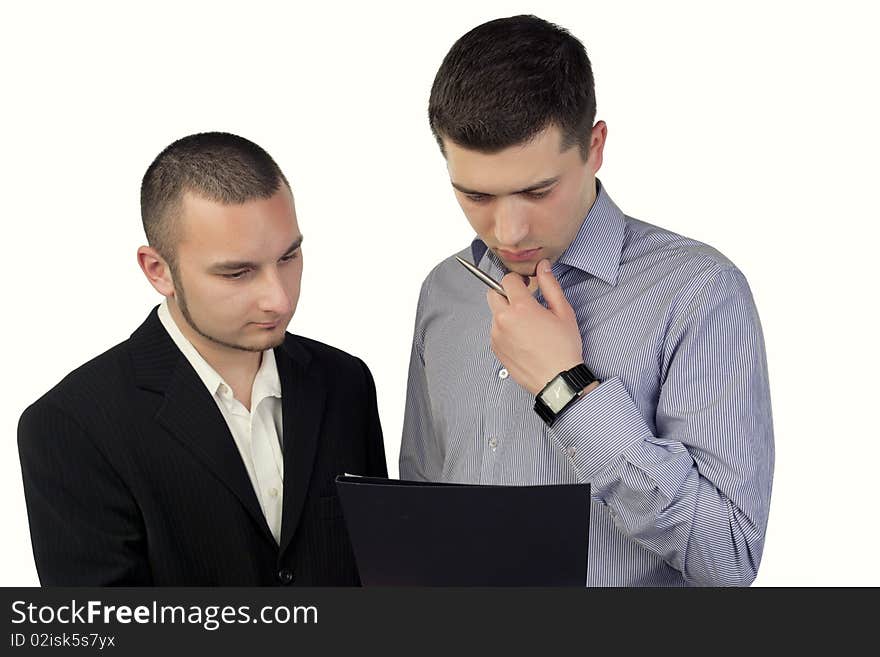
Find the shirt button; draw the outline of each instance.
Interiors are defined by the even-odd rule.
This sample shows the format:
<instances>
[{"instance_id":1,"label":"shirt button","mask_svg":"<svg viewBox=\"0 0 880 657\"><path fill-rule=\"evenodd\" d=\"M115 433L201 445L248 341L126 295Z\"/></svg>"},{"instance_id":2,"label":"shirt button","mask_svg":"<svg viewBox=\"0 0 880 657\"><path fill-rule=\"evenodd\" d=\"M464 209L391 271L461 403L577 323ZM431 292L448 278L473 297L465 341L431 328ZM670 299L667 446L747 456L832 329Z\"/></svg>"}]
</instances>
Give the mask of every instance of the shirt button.
<instances>
[{"instance_id":1,"label":"shirt button","mask_svg":"<svg viewBox=\"0 0 880 657\"><path fill-rule=\"evenodd\" d=\"M269 489L269 493L270 497L275 498L278 496L279 492L277 488L273 487Z\"/></svg>"},{"instance_id":2,"label":"shirt button","mask_svg":"<svg viewBox=\"0 0 880 657\"><path fill-rule=\"evenodd\" d=\"M494 437L489 439L488 444L490 448L494 450L497 447L498 443L498 439Z\"/></svg>"},{"instance_id":3,"label":"shirt button","mask_svg":"<svg viewBox=\"0 0 880 657\"><path fill-rule=\"evenodd\" d=\"M568 457L573 459L574 458L576 453L576 449L573 447L569 447L566 451Z\"/></svg>"},{"instance_id":4,"label":"shirt button","mask_svg":"<svg viewBox=\"0 0 880 657\"><path fill-rule=\"evenodd\" d=\"M293 574L291 570L284 568L278 572L278 579L281 584L286 585L291 583L293 579Z\"/></svg>"},{"instance_id":5,"label":"shirt button","mask_svg":"<svg viewBox=\"0 0 880 657\"><path fill-rule=\"evenodd\" d=\"M509 377L509 373L507 369L503 368L498 373L499 378L503 380L508 378Z\"/></svg>"}]
</instances>

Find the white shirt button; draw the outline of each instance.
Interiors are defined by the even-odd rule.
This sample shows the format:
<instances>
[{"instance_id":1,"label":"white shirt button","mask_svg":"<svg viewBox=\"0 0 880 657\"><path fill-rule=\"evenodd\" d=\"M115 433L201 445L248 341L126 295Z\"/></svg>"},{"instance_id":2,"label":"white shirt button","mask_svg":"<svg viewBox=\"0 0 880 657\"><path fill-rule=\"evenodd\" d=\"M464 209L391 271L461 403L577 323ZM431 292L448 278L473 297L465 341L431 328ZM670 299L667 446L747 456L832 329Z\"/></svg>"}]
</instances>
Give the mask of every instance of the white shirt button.
<instances>
[{"instance_id":1,"label":"white shirt button","mask_svg":"<svg viewBox=\"0 0 880 657\"><path fill-rule=\"evenodd\" d=\"M278 496L279 492L277 488L273 487L269 489L269 493L270 497L275 498Z\"/></svg>"},{"instance_id":2,"label":"white shirt button","mask_svg":"<svg viewBox=\"0 0 880 657\"><path fill-rule=\"evenodd\" d=\"M489 439L488 444L490 448L494 450L497 447L498 443L498 439L494 437L493 437Z\"/></svg>"},{"instance_id":3,"label":"white shirt button","mask_svg":"<svg viewBox=\"0 0 880 657\"><path fill-rule=\"evenodd\" d=\"M576 453L576 449L573 447L569 447L566 451L567 454L569 458L574 458Z\"/></svg>"},{"instance_id":4,"label":"white shirt button","mask_svg":"<svg viewBox=\"0 0 880 657\"><path fill-rule=\"evenodd\" d=\"M503 368L498 373L499 378L503 380L508 378L509 377L509 373L507 369Z\"/></svg>"}]
</instances>

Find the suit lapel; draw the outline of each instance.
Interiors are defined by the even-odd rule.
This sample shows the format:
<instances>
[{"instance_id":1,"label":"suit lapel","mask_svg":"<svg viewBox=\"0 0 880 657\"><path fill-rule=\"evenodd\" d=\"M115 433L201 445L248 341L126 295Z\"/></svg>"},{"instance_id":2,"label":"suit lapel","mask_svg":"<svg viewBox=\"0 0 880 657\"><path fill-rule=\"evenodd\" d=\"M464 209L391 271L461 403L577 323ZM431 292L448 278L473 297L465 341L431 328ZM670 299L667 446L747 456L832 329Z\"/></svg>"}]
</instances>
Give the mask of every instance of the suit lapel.
<instances>
[{"instance_id":1,"label":"suit lapel","mask_svg":"<svg viewBox=\"0 0 880 657\"><path fill-rule=\"evenodd\" d=\"M267 539L274 543L274 539L268 526L235 442L221 413L204 384L165 331L154 310L142 326L131 336L130 342L132 359L137 383L140 387L162 393L165 399L156 416L157 422L188 449L198 460L235 494Z\"/></svg>"},{"instance_id":2,"label":"suit lapel","mask_svg":"<svg viewBox=\"0 0 880 657\"><path fill-rule=\"evenodd\" d=\"M266 536L274 543L274 539L267 524L238 449L224 418L202 382L186 360L182 359L166 391L165 402L157 414L157 421L182 443L233 492Z\"/></svg>"},{"instance_id":3,"label":"suit lapel","mask_svg":"<svg viewBox=\"0 0 880 657\"><path fill-rule=\"evenodd\" d=\"M282 391L282 412L284 459L284 490L280 555L288 548L297 529L309 488L321 427L326 395L326 388L320 372L317 367L309 367L311 357L304 347L292 336L288 335L283 346L275 350Z\"/></svg>"}]
</instances>

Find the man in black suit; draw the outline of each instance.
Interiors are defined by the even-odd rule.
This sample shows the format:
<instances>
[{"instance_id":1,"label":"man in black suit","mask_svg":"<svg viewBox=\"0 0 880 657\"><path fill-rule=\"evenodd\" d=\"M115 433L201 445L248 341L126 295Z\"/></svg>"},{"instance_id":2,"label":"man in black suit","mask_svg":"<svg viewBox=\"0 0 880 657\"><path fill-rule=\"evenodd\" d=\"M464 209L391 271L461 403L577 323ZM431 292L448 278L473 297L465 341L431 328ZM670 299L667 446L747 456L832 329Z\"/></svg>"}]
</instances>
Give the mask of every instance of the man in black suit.
<instances>
[{"instance_id":1,"label":"man in black suit","mask_svg":"<svg viewBox=\"0 0 880 657\"><path fill-rule=\"evenodd\" d=\"M289 184L274 160L256 144L224 132L188 136L168 146L148 168L142 183L141 210L149 245L138 249L138 261L147 278L166 299L127 340L75 370L24 412L19 425L19 447L36 566L43 585L356 585L360 582L335 489L334 477L342 472L386 477L386 467L373 378L362 360L321 343L285 332L298 302L302 269L301 237Z\"/></svg>"}]
</instances>

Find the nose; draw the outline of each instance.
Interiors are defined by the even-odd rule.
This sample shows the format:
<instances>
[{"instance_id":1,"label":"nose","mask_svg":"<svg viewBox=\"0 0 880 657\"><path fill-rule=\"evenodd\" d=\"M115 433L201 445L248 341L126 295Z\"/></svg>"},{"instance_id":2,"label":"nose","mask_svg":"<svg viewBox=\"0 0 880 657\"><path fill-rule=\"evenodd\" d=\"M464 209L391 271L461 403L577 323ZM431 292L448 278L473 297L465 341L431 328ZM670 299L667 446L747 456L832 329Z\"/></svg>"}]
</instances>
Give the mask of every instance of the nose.
<instances>
[{"instance_id":1,"label":"nose","mask_svg":"<svg viewBox=\"0 0 880 657\"><path fill-rule=\"evenodd\" d=\"M259 306L260 310L282 316L289 314L292 310L292 302L285 287L283 279L280 272L277 267L267 267L260 283L259 298Z\"/></svg>"},{"instance_id":2,"label":"nose","mask_svg":"<svg viewBox=\"0 0 880 657\"><path fill-rule=\"evenodd\" d=\"M524 242L529 232L529 225L523 204L517 198L508 196L499 198L496 207L494 222L494 232L498 245L505 247L515 247Z\"/></svg>"}]
</instances>

